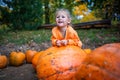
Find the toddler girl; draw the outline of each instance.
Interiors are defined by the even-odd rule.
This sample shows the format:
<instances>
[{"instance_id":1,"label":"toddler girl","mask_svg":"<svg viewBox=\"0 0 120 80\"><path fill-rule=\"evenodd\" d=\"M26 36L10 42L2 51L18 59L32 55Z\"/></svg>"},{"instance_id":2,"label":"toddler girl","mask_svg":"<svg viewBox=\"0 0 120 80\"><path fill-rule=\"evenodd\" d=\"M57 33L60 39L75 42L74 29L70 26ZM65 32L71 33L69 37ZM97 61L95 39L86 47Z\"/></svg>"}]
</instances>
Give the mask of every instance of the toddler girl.
<instances>
[{"instance_id":1,"label":"toddler girl","mask_svg":"<svg viewBox=\"0 0 120 80\"><path fill-rule=\"evenodd\" d=\"M79 38L77 33L70 25L71 21L71 17L69 11L65 9L60 9L56 11L56 22L57 26L52 29L52 35L51 39L53 47L54 46L56 46L61 47L59 46L73 45L77 46L82 47L82 43Z\"/></svg>"}]
</instances>

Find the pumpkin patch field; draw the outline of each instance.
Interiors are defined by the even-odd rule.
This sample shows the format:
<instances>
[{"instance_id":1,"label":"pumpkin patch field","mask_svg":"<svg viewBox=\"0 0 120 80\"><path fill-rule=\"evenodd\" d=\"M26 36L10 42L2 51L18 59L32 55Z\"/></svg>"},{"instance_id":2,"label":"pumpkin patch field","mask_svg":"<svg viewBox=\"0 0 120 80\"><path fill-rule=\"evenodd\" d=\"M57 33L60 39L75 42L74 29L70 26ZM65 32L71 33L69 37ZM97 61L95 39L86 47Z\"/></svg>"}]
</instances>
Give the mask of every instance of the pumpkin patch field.
<instances>
[{"instance_id":1,"label":"pumpkin patch field","mask_svg":"<svg viewBox=\"0 0 120 80\"><path fill-rule=\"evenodd\" d=\"M49 42L48 45L44 47L44 49L40 51L30 50L26 50L25 52L17 51L11 52L9 56L1 55L0 56L0 80L84 80L120 80L120 56L120 43L113 43L105 44L94 49L81 49L78 47L69 45L65 47L52 47Z\"/></svg>"},{"instance_id":2,"label":"pumpkin patch field","mask_svg":"<svg viewBox=\"0 0 120 80\"><path fill-rule=\"evenodd\" d=\"M3 45L0 45L0 80L120 80L120 33L119 31L115 31L105 32L105 35L101 30L99 34L97 31L88 30L91 32L89 33L94 33L94 35L92 34L87 35L87 31L86 29L84 34L81 34L78 30L78 33L83 43L82 49L79 48L75 46L68 46L59 48L57 47L53 47L51 46L51 42L47 40L46 41L39 44L33 41L31 41L26 44L20 45L20 46L15 44L11 42L8 43ZM94 37L92 36L97 35Z\"/></svg>"}]
</instances>

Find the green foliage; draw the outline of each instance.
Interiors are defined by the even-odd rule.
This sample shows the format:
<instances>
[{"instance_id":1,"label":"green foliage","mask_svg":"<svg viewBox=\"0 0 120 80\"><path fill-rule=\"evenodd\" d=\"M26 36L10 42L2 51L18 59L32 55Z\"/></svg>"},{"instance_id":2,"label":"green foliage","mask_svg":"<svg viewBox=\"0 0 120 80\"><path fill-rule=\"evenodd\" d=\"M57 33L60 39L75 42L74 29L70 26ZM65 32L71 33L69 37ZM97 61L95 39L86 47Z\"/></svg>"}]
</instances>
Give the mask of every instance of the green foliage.
<instances>
[{"instance_id":1,"label":"green foliage","mask_svg":"<svg viewBox=\"0 0 120 80\"><path fill-rule=\"evenodd\" d=\"M98 18L103 19L108 18L112 19L114 13L120 14L120 4L119 6L120 0L2 0L9 6L5 7L0 6L0 20L2 23L7 25L11 27L10 28L18 30L26 29L30 30L37 29L37 27L43 24L50 24L55 23L55 14L54 14L57 8L67 8L70 12L71 13L74 20L72 21L75 22L81 22L75 17L80 16L77 14L76 15L74 14L77 10L77 13L86 15L87 12L88 14L88 10L92 10L94 13L92 17L92 19L97 17ZM85 21L90 21L91 16L90 18L85 17ZM81 8L79 8L75 11L75 8L76 6ZM87 19L89 20L86 20Z\"/></svg>"},{"instance_id":2,"label":"green foliage","mask_svg":"<svg viewBox=\"0 0 120 80\"><path fill-rule=\"evenodd\" d=\"M112 19L114 14L115 13L120 14L120 4L119 6L120 0L84 0L87 2L89 9L94 10L96 13L97 11L96 15L97 17L101 17L107 19ZM99 13L100 15L101 16L98 15Z\"/></svg>"},{"instance_id":3,"label":"green foliage","mask_svg":"<svg viewBox=\"0 0 120 80\"><path fill-rule=\"evenodd\" d=\"M120 24L120 21L114 20L111 21L111 22L113 26L118 27L120 26L117 24Z\"/></svg>"},{"instance_id":4,"label":"green foliage","mask_svg":"<svg viewBox=\"0 0 120 80\"><path fill-rule=\"evenodd\" d=\"M42 23L42 13L43 15L42 8L42 4L41 0L13 0L10 2L5 4L9 4L9 5L12 9L11 13L9 15L9 24L10 24L9 26L13 29L17 30L28 29L28 30L37 29L37 27L41 25Z\"/></svg>"},{"instance_id":5,"label":"green foliage","mask_svg":"<svg viewBox=\"0 0 120 80\"><path fill-rule=\"evenodd\" d=\"M9 20L10 16L10 11L8 7L1 7L0 5L0 23L4 24L8 24L10 22L10 18Z\"/></svg>"}]
</instances>

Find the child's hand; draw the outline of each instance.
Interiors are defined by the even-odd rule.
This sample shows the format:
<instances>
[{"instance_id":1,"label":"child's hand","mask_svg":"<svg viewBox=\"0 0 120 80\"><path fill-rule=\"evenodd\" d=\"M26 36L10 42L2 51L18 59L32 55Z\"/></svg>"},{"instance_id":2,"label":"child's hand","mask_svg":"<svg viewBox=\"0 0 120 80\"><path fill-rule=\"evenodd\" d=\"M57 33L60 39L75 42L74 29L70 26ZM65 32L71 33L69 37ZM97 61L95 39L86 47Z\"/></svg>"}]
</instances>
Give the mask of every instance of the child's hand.
<instances>
[{"instance_id":1,"label":"child's hand","mask_svg":"<svg viewBox=\"0 0 120 80\"><path fill-rule=\"evenodd\" d=\"M63 46L61 44L61 40L58 40L57 39L56 44L58 47Z\"/></svg>"},{"instance_id":2,"label":"child's hand","mask_svg":"<svg viewBox=\"0 0 120 80\"><path fill-rule=\"evenodd\" d=\"M61 43L66 46L68 44L68 40L61 40Z\"/></svg>"}]
</instances>

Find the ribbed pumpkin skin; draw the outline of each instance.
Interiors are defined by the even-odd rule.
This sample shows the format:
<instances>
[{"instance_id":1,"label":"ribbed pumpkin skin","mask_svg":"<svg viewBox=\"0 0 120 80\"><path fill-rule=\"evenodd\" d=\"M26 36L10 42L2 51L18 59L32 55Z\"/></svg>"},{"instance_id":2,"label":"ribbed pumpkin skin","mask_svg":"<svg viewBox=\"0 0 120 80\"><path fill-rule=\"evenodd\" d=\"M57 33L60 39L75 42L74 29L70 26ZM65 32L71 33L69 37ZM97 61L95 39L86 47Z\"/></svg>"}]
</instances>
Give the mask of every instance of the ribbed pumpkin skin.
<instances>
[{"instance_id":1,"label":"ribbed pumpkin skin","mask_svg":"<svg viewBox=\"0 0 120 80\"><path fill-rule=\"evenodd\" d=\"M5 68L7 65L8 61L7 56L4 55L0 55L0 69Z\"/></svg>"},{"instance_id":2,"label":"ribbed pumpkin skin","mask_svg":"<svg viewBox=\"0 0 120 80\"><path fill-rule=\"evenodd\" d=\"M37 52L38 51L32 50L27 50L25 54L26 58L26 62L28 63L32 63L32 59Z\"/></svg>"},{"instance_id":3,"label":"ribbed pumpkin skin","mask_svg":"<svg viewBox=\"0 0 120 80\"><path fill-rule=\"evenodd\" d=\"M32 65L35 69L36 67L36 66L41 55L42 54L45 52L43 51L39 52L36 52L38 53L34 55L32 59Z\"/></svg>"},{"instance_id":4,"label":"ribbed pumpkin skin","mask_svg":"<svg viewBox=\"0 0 120 80\"><path fill-rule=\"evenodd\" d=\"M32 61L32 65L35 69L39 60L39 58L41 58L43 54L44 56L48 55L48 53L53 51L55 52L57 49L56 47L51 47L45 50L46 51L42 51L38 52L33 58ZM47 52L47 53L46 53L46 52Z\"/></svg>"},{"instance_id":5,"label":"ribbed pumpkin skin","mask_svg":"<svg viewBox=\"0 0 120 80\"><path fill-rule=\"evenodd\" d=\"M77 76L76 74L77 80L85 79L83 80L120 80L120 43L110 43L112 44L107 44L95 49L95 50L92 51L86 58L82 65L79 69Z\"/></svg>"},{"instance_id":6,"label":"ribbed pumpkin skin","mask_svg":"<svg viewBox=\"0 0 120 80\"><path fill-rule=\"evenodd\" d=\"M25 54L21 52L11 52L10 55L9 59L10 63L10 65L17 66L18 66L22 65L25 59Z\"/></svg>"},{"instance_id":7,"label":"ribbed pumpkin skin","mask_svg":"<svg viewBox=\"0 0 120 80\"><path fill-rule=\"evenodd\" d=\"M86 53L83 50L76 46L67 46L65 47L52 47L52 49L47 49L44 54L41 55L41 57L38 62L37 65L36 69L37 75L39 79L48 80L76 80L75 75L79 66L81 66L82 62L85 58L86 57Z\"/></svg>"}]
</instances>

